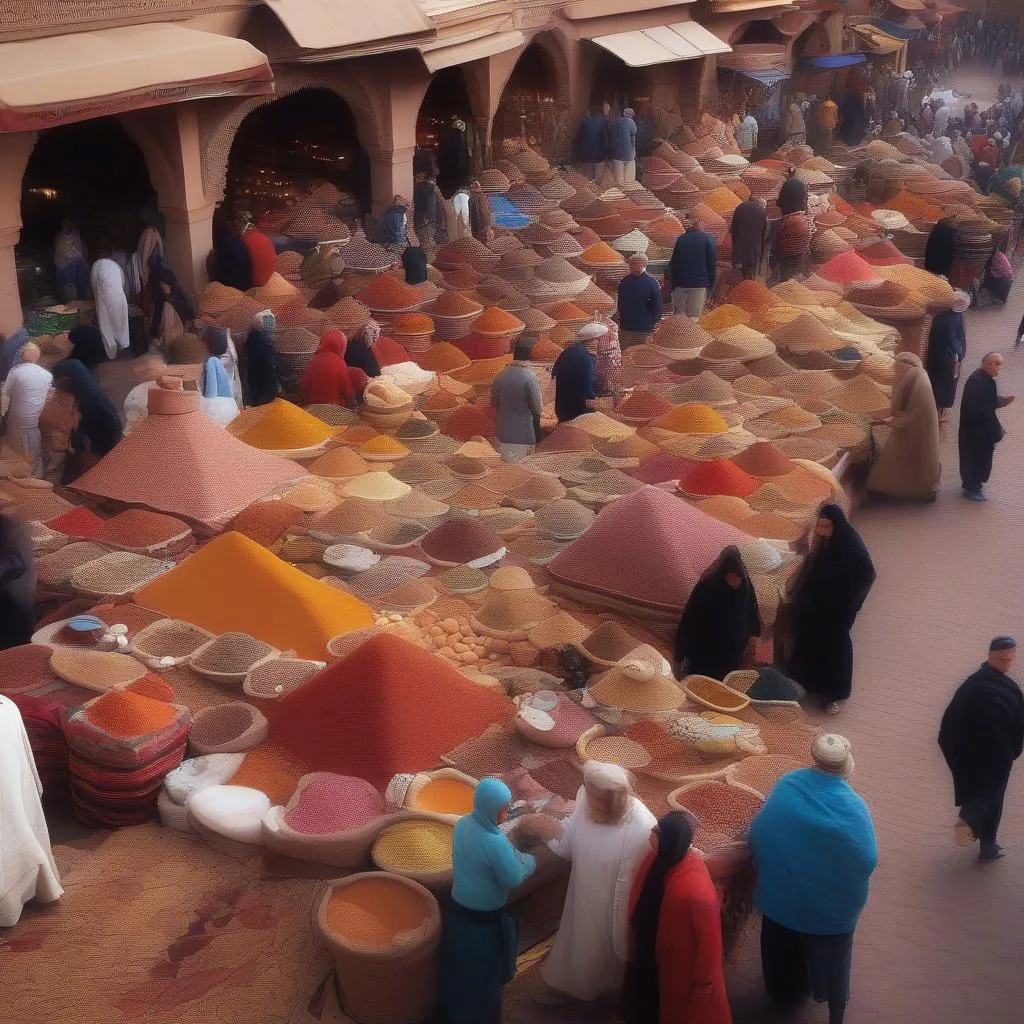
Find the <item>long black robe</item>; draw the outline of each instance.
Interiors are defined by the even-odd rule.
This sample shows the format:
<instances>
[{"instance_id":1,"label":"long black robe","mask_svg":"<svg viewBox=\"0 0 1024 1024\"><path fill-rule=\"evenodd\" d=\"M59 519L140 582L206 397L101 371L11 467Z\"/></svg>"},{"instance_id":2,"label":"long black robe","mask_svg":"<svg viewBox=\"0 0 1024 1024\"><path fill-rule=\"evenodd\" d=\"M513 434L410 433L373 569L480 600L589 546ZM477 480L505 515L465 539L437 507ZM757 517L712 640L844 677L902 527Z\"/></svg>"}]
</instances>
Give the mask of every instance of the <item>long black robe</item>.
<instances>
[{"instance_id":1,"label":"long black robe","mask_svg":"<svg viewBox=\"0 0 1024 1024\"><path fill-rule=\"evenodd\" d=\"M587 400L597 398L595 383L595 360L582 342L575 342L566 347L554 362L552 369L552 376L556 383L555 408L558 422L564 422L585 414L588 410Z\"/></svg>"},{"instance_id":2,"label":"long black robe","mask_svg":"<svg viewBox=\"0 0 1024 1024\"><path fill-rule=\"evenodd\" d=\"M21 521L10 515L0 515L0 651L29 643L36 626L36 609L35 600L36 578L35 562L29 532Z\"/></svg>"},{"instance_id":3,"label":"long black robe","mask_svg":"<svg viewBox=\"0 0 1024 1024\"><path fill-rule=\"evenodd\" d=\"M949 409L954 405L958 378L954 375L957 362L962 361L966 353L966 335L962 313L948 310L936 315L930 330L926 360L926 370L931 383L937 409Z\"/></svg>"},{"instance_id":4,"label":"long black robe","mask_svg":"<svg viewBox=\"0 0 1024 1024\"><path fill-rule=\"evenodd\" d=\"M1002 439L1005 433L997 415L1003 401L999 398L995 379L979 367L968 378L963 390L960 413L958 440L961 479L964 488L969 491L976 490L988 481L991 471L995 447Z\"/></svg>"},{"instance_id":5,"label":"long black robe","mask_svg":"<svg viewBox=\"0 0 1024 1024\"><path fill-rule=\"evenodd\" d=\"M688 599L676 632L674 654L677 663L687 662L687 669L690 674L706 675L721 680L730 672L740 667L750 639L760 635L762 627L755 592L737 547L729 546L696 584ZM741 585L735 590L726 581L727 573L734 573L741 577Z\"/></svg>"},{"instance_id":6,"label":"long black robe","mask_svg":"<svg viewBox=\"0 0 1024 1024\"><path fill-rule=\"evenodd\" d=\"M272 339L264 331L254 328L248 332L245 348L246 384L246 403L251 406L267 405L277 398L281 390L278 361Z\"/></svg>"},{"instance_id":7,"label":"long black robe","mask_svg":"<svg viewBox=\"0 0 1024 1024\"><path fill-rule=\"evenodd\" d=\"M745 271L754 270L760 265L765 243L767 217L765 208L758 200L750 199L739 204L734 210L731 229L733 242L732 265Z\"/></svg>"},{"instance_id":8,"label":"long black robe","mask_svg":"<svg viewBox=\"0 0 1024 1024\"><path fill-rule=\"evenodd\" d=\"M345 351L345 360L348 366L363 370L369 378L378 377L381 373L379 363L371 347L364 336L360 335L353 340L349 341Z\"/></svg>"},{"instance_id":9,"label":"long black robe","mask_svg":"<svg viewBox=\"0 0 1024 1024\"><path fill-rule=\"evenodd\" d=\"M818 515L833 522L833 534L809 555L794 585L792 596L793 647L788 673L809 692L827 701L847 700L852 690L853 650L850 634L856 618L877 576L870 556L859 535L838 506L826 504Z\"/></svg>"},{"instance_id":10,"label":"long black robe","mask_svg":"<svg viewBox=\"0 0 1024 1024\"><path fill-rule=\"evenodd\" d=\"M954 222L949 219L944 219L937 222L930 231L928 239L926 243L924 269L932 273L948 277L953 264L956 241L956 232Z\"/></svg>"},{"instance_id":11,"label":"long black robe","mask_svg":"<svg viewBox=\"0 0 1024 1024\"><path fill-rule=\"evenodd\" d=\"M120 417L115 407L85 366L77 360L67 359L56 364L52 371L54 384L62 387L74 395L79 416L79 425L71 437L72 454L88 452L97 457L105 456L122 438L123 430ZM61 485L71 484L80 471L77 460L70 457L66 460Z\"/></svg>"},{"instance_id":12,"label":"long black robe","mask_svg":"<svg viewBox=\"0 0 1024 1024\"><path fill-rule=\"evenodd\" d=\"M960 806L973 800L996 797L1005 786L1014 760L1021 756L1024 745L1024 694L1013 679L986 663L959 686L943 716L937 741L953 777L955 805Z\"/></svg>"}]
</instances>

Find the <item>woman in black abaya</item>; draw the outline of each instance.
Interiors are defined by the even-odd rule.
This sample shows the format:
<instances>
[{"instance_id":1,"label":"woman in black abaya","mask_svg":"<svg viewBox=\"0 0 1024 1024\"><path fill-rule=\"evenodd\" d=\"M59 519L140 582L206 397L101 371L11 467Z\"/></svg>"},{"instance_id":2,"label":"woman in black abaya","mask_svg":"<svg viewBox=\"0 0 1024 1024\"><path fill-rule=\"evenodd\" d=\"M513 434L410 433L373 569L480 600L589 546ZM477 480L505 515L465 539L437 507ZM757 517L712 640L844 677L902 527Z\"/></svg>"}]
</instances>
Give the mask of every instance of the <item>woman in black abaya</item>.
<instances>
[{"instance_id":1,"label":"woman in black abaya","mask_svg":"<svg viewBox=\"0 0 1024 1024\"><path fill-rule=\"evenodd\" d=\"M675 636L675 659L678 670L682 670L684 661L687 674L706 675L721 680L730 672L740 668L751 641L760 635L762 626L754 589L738 549L730 544L696 584L687 601Z\"/></svg>"},{"instance_id":2,"label":"woman in black abaya","mask_svg":"<svg viewBox=\"0 0 1024 1024\"><path fill-rule=\"evenodd\" d=\"M849 698L852 689L853 651L850 634L857 616L877 576L870 556L860 536L837 505L822 506L815 525L812 548L790 589L792 628L792 651L789 661L789 675L824 702L826 712L837 713L840 702Z\"/></svg>"},{"instance_id":3,"label":"woman in black abaya","mask_svg":"<svg viewBox=\"0 0 1024 1024\"><path fill-rule=\"evenodd\" d=\"M951 271L954 259L956 240L955 222L950 218L945 218L938 221L930 231L926 244L924 261L924 269L935 274L948 277Z\"/></svg>"}]
</instances>

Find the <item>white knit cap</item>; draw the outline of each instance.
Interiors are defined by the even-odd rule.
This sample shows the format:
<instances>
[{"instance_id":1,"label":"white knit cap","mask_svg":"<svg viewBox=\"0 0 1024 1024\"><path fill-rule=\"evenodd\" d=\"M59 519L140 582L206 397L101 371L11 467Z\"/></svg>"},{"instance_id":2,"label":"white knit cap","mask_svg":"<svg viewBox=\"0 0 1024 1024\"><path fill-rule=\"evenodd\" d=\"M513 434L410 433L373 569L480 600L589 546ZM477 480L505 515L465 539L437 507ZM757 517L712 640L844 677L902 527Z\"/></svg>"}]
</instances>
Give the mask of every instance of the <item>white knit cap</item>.
<instances>
[{"instance_id":1,"label":"white knit cap","mask_svg":"<svg viewBox=\"0 0 1024 1024\"><path fill-rule=\"evenodd\" d=\"M811 749L811 754L815 763L815 767L824 772L844 778L849 778L852 773L854 766L850 742L843 736L836 734L825 734L814 740Z\"/></svg>"},{"instance_id":2,"label":"white knit cap","mask_svg":"<svg viewBox=\"0 0 1024 1024\"><path fill-rule=\"evenodd\" d=\"M593 322L585 325L576 332L575 338L579 341L584 341L593 340L602 337L607 334L609 329L606 325L597 322Z\"/></svg>"}]
</instances>

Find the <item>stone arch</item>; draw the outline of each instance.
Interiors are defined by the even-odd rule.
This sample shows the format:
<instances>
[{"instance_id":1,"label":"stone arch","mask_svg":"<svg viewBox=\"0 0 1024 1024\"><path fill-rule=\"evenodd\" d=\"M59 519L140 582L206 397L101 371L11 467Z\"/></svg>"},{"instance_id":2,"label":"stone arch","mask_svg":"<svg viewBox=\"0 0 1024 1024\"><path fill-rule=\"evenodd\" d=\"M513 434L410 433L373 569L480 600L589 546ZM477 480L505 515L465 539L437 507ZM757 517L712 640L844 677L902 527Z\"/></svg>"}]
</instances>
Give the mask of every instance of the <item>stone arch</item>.
<instances>
[{"instance_id":1,"label":"stone arch","mask_svg":"<svg viewBox=\"0 0 1024 1024\"><path fill-rule=\"evenodd\" d=\"M203 119L200 128L202 148L202 177L204 192L211 203L220 203L224 199L230 150L241 124L250 113L303 89L325 89L334 93L349 106L355 119L360 142L368 150L377 149L385 144L384 126L388 122L381 105L369 92L345 73L332 70L328 74L320 70L289 69L275 74L275 95L254 97L220 104L218 109Z\"/></svg>"},{"instance_id":2,"label":"stone arch","mask_svg":"<svg viewBox=\"0 0 1024 1024\"><path fill-rule=\"evenodd\" d=\"M509 85L524 56L532 50L539 53L543 60L556 102L552 116L556 122L554 132L560 136L566 133L558 127L563 121L566 127L570 122L573 110L579 105L575 103L573 73L573 53L568 42L560 31L552 29L539 32L502 67L493 81L493 89L487 136L487 146L491 145L495 121ZM556 151L562 148L557 139L554 144L556 158L564 158L568 154Z\"/></svg>"}]
</instances>

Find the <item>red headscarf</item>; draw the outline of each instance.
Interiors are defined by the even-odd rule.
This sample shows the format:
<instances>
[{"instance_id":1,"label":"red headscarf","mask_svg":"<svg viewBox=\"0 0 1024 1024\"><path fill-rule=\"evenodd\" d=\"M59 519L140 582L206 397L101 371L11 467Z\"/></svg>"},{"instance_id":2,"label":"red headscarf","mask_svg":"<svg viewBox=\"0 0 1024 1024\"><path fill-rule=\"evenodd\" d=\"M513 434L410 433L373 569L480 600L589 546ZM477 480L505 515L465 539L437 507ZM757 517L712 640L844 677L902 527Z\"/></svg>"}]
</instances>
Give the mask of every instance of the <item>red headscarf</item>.
<instances>
[{"instance_id":1,"label":"red headscarf","mask_svg":"<svg viewBox=\"0 0 1024 1024\"><path fill-rule=\"evenodd\" d=\"M304 373L300 383L300 396L304 405L317 404L328 404L347 405L356 398L357 392L350 370L344 358L348 340L341 331L334 330L323 334L318 349Z\"/></svg>"}]
</instances>

